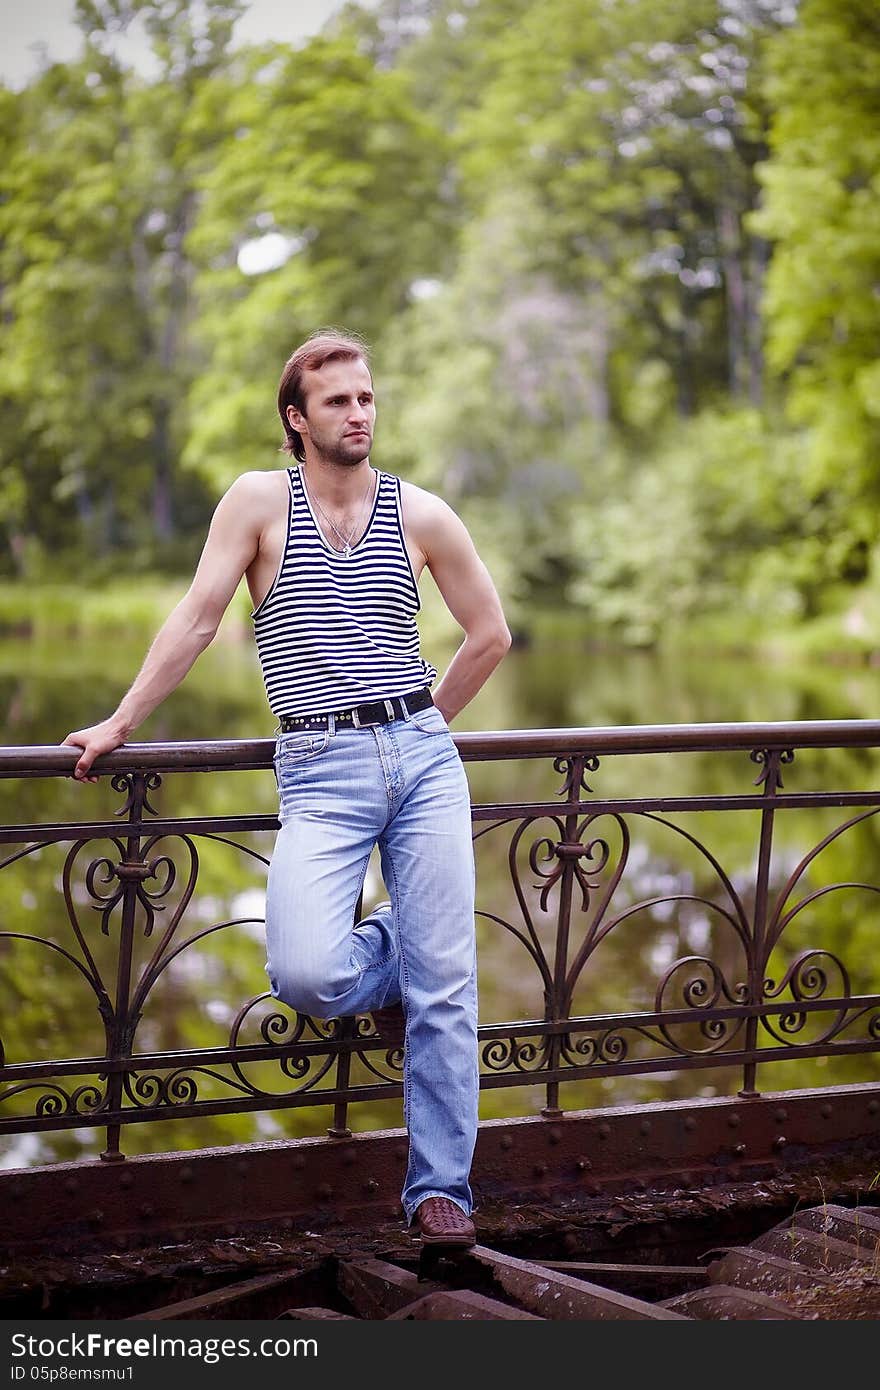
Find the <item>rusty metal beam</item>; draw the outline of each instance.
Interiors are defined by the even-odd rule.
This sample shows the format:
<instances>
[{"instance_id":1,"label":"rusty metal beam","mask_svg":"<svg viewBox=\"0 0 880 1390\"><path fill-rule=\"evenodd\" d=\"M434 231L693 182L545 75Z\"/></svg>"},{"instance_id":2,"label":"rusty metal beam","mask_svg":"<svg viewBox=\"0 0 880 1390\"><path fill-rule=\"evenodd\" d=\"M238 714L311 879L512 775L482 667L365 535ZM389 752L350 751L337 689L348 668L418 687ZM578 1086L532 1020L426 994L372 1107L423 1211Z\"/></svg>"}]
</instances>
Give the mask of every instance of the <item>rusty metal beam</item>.
<instances>
[{"instance_id":1,"label":"rusty metal beam","mask_svg":"<svg viewBox=\"0 0 880 1390\"><path fill-rule=\"evenodd\" d=\"M469 1269L477 1265L509 1296L521 1307L548 1320L666 1320L683 1318L683 1314L632 1297L534 1264L478 1245L468 1252L462 1263Z\"/></svg>"},{"instance_id":2,"label":"rusty metal beam","mask_svg":"<svg viewBox=\"0 0 880 1390\"><path fill-rule=\"evenodd\" d=\"M120 1249L166 1238L176 1242L197 1235L233 1235L242 1230L270 1228L280 1233L297 1229L364 1228L403 1220L399 1196L407 1159L407 1135L400 1129L336 1138L315 1138L135 1157L113 1164L90 1161L0 1172L0 1205L4 1211L0 1253L8 1262L18 1252ZM579 1204L620 1195L678 1193L817 1170L820 1164L846 1163L864 1173L866 1188L880 1163L880 1084L734 1098L675 1102L567 1113L558 1118L533 1117L481 1123L472 1174L477 1203L492 1204L526 1200Z\"/></svg>"},{"instance_id":3,"label":"rusty metal beam","mask_svg":"<svg viewBox=\"0 0 880 1390\"><path fill-rule=\"evenodd\" d=\"M503 1303L471 1290L436 1291L399 1310L390 1314L386 1320L418 1320L422 1321L455 1320L543 1320L536 1315L512 1305Z\"/></svg>"},{"instance_id":4,"label":"rusty metal beam","mask_svg":"<svg viewBox=\"0 0 880 1390\"><path fill-rule=\"evenodd\" d=\"M240 1281L200 1295L150 1310L138 1311L134 1316L137 1321L202 1320L240 1318L274 1318L288 1307L297 1286L302 1284L302 1273L282 1270Z\"/></svg>"}]
</instances>

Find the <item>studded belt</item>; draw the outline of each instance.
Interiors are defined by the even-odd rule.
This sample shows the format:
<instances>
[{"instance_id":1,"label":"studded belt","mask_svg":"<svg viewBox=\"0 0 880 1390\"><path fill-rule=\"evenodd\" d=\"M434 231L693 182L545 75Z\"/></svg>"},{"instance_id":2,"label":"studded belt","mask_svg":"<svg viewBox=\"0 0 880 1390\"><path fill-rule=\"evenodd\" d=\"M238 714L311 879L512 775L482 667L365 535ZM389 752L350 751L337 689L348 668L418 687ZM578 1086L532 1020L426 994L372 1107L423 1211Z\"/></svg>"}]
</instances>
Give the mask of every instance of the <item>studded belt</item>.
<instances>
[{"instance_id":1,"label":"studded belt","mask_svg":"<svg viewBox=\"0 0 880 1390\"><path fill-rule=\"evenodd\" d=\"M343 711L312 714L300 717L281 716L279 722L280 732L319 730L326 728L331 715L336 725L349 722L356 728L387 724L395 720L402 719L433 704L432 694L427 687L410 694L367 703Z\"/></svg>"}]
</instances>

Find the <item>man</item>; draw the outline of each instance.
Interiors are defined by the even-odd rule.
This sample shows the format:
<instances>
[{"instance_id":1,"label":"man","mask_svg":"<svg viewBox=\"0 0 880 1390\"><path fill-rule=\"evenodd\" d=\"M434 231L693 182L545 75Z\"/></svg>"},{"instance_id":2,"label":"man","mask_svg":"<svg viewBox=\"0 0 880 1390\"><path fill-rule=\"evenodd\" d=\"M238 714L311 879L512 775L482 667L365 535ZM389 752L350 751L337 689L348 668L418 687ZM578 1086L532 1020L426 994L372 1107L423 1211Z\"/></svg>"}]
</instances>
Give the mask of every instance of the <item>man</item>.
<instances>
[{"instance_id":1,"label":"man","mask_svg":"<svg viewBox=\"0 0 880 1390\"><path fill-rule=\"evenodd\" d=\"M483 684L509 647L510 637L494 585L462 522L441 499L370 465L376 410L367 352L360 339L332 330L314 334L291 355L280 380L278 406L294 468L243 474L217 505L192 586L158 632L138 676L111 717L96 726L68 734L64 742L82 748L73 775L91 781L94 759L120 745L178 684L213 637L243 574L252 596L255 634L270 706L279 721L275 766L280 798L280 824L267 884L267 969L274 996L296 1009L323 1018L372 1012L384 1041L404 1048L404 1114L409 1136L409 1161L401 1197L405 1215L427 1244L468 1246L475 1242L469 1175L477 1129L478 1069L473 857L468 786L448 725ZM432 694L436 671L420 654L416 622L419 576L426 566L465 637ZM358 923L353 922L371 850L378 843L389 900Z\"/></svg>"}]
</instances>

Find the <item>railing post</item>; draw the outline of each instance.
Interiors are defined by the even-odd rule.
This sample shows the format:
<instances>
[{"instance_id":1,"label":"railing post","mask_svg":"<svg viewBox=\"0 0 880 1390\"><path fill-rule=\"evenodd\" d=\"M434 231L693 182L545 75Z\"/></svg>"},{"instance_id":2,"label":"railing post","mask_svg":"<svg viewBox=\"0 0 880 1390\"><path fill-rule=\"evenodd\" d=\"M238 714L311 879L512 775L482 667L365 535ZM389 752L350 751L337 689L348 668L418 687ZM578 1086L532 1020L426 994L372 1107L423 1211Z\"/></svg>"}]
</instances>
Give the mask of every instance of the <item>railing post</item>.
<instances>
[{"instance_id":1,"label":"railing post","mask_svg":"<svg viewBox=\"0 0 880 1390\"><path fill-rule=\"evenodd\" d=\"M775 808L772 804L763 806L761 819L751 951L748 967L748 1003L754 1007L763 1001L766 963L765 958L765 944ZM755 781L764 797L774 798L783 784L780 768L782 762L792 762L794 754L791 750L777 749L757 749L750 754L752 761L762 764L762 769ZM744 1098L753 1098L759 1094L756 1085L757 1062L749 1061L744 1064L743 1085L739 1093ZM745 1043L747 1051L756 1051L759 1025L759 1018L753 1014L746 1020Z\"/></svg>"},{"instance_id":2,"label":"railing post","mask_svg":"<svg viewBox=\"0 0 880 1390\"><path fill-rule=\"evenodd\" d=\"M557 855L562 861L552 993L545 1001L545 1020L550 1023L561 1022L561 1003L566 997L566 982L571 925L571 907L575 860L566 852L568 847L576 844L578 832L578 810L567 811L564 822L564 843L557 847ZM585 771L585 757L575 756L570 760L563 792L570 804L577 802ZM549 1081L546 1087L546 1103L541 1113L546 1119L559 1118L562 1113L559 1103L559 1081ZM547 1066L554 1071L559 1065L562 1046L560 1036L555 1032L549 1039Z\"/></svg>"},{"instance_id":3,"label":"railing post","mask_svg":"<svg viewBox=\"0 0 880 1390\"><path fill-rule=\"evenodd\" d=\"M116 1063L131 1056L133 1021L129 1016L133 948L139 885L150 872L142 859L140 834L130 834L126 839L125 858L116 865L115 871L122 887L120 931L117 964L116 994L111 1028L108 1040L108 1057ZM126 807L129 823L141 823L147 803L147 779L143 773L134 772L126 776L114 778L112 784L116 790L126 789L129 793ZM122 1161L126 1156L120 1150L121 1126L117 1123L107 1126L106 1149L99 1155L104 1162ZM124 1074L115 1068L108 1078L108 1104L110 1109L121 1110L124 1094ZM159 781L154 774L151 778L151 786Z\"/></svg>"}]
</instances>

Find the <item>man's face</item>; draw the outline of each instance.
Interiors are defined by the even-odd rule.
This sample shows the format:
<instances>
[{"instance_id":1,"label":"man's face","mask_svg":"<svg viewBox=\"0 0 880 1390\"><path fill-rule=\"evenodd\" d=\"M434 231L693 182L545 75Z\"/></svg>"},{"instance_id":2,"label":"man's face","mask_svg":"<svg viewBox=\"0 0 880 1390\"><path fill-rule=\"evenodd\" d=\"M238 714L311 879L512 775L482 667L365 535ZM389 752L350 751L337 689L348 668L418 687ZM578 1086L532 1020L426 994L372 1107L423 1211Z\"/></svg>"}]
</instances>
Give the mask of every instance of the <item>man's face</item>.
<instances>
[{"instance_id":1,"label":"man's face","mask_svg":"<svg viewBox=\"0 0 880 1390\"><path fill-rule=\"evenodd\" d=\"M363 359L330 361L318 370L308 370L303 373L304 412L288 407L288 418L291 424L302 436L308 452L315 452L326 462L341 465L355 466L368 457L372 441L376 412L370 373Z\"/></svg>"}]
</instances>

